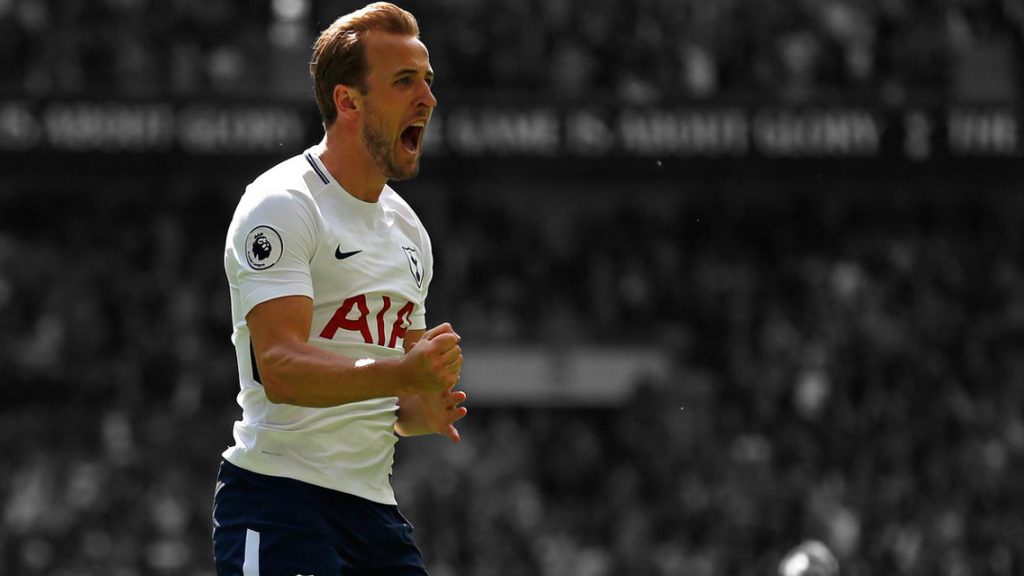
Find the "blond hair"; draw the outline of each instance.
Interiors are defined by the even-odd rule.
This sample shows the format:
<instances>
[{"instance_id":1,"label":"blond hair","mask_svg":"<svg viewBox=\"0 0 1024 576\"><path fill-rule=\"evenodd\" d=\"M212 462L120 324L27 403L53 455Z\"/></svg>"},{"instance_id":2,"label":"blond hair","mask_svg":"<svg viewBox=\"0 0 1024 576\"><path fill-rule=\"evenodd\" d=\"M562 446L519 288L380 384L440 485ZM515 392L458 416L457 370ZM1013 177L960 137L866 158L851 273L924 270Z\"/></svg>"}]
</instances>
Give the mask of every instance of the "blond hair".
<instances>
[{"instance_id":1,"label":"blond hair","mask_svg":"<svg viewBox=\"0 0 1024 576\"><path fill-rule=\"evenodd\" d=\"M365 94L367 90L366 79L369 70L365 55L365 35L373 31L406 36L420 37L418 23L412 14L388 2L376 2L338 18L320 34L315 43L309 69L314 82L315 97L324 125L329 127L337 117L337 110L333 98L334 87L340 84L353 87Z\"/></svg>"}]
</instances>

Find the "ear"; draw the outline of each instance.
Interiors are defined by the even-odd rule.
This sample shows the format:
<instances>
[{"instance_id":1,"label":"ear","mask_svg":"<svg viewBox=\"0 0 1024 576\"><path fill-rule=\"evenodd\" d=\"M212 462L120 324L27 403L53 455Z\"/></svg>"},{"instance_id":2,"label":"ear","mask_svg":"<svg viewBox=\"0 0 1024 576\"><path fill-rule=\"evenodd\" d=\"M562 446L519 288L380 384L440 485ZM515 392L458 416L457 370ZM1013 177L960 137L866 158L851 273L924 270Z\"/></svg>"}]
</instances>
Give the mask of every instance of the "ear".
<instances>
[{"instance_id":1,"label":"ear","mask_svg":"<svg viewBox=\"0 0 1024 576\"><path fill-rule=\"evenodd\" d=\"M357 112L361 109L361 103L358 92L355 88L340 84L334 86L333 97L334 103L339 117L345 117Z\"/></svg>"}]
</instances>

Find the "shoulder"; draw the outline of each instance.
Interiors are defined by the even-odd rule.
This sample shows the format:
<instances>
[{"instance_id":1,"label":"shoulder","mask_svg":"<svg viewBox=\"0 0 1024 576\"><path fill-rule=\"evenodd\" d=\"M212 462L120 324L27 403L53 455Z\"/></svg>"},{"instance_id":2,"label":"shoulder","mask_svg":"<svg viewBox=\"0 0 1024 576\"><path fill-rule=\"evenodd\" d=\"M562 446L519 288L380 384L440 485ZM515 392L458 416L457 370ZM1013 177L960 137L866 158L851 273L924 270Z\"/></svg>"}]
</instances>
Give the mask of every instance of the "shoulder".
<instances>
[{"instance_id":1,"label":"shoulder","mask_svg":"<svg viewBox=\"0 0 1024 576\"><path fill-rule=\"evenodd\" d=\"M379 200L382 204L384 210L391 212L404 219L414 224L418 227L422 229L423 225L413 208L391 187L386 185Z\"/></svg>"},{"instance_id":2,"label":"shoulder","mask_svg":"<svg viewBox=\"0 0 1024 576\"><path fill-rule=\"evenodd\" d=\"M282 162L260 175L247 186L236 207L229 230L229 237L239 242L258 229L268 228L283 236L288 236L308 243L313 241L321 227L319 213L307 173L313 170L301 154Z\"/></svg>"},{"instance_id":3,"label":"shoulder","mask_svg":"<svg viewBox=\"0 0 1024 576\"><path fill-rule=\"evenodd\" d=\"M319 182L319 177L315 175L314 166L310 164L304 153L292 157L279 163L261 174L247 186L246 193L254 196L271 195L276 192L289 191L297 192L303 195L311 197L314 188L309 181L309 176L313 174Z\"/></svg>"},{"instance_id":4,"label":"shoulder","mask_svg":"<svg viewBox=\"0 0 1024 576\"><path fill-rule=\"evenodd\" d=\"M249 184L239 202L236 217L253 212L275 212L281 210L305 210L313 209L315 204L314 194L315 190L309 180L310 175L316 177L312 167L303 155L297 155L278 164L263 173Z\"/></svg>"}]
</instances>

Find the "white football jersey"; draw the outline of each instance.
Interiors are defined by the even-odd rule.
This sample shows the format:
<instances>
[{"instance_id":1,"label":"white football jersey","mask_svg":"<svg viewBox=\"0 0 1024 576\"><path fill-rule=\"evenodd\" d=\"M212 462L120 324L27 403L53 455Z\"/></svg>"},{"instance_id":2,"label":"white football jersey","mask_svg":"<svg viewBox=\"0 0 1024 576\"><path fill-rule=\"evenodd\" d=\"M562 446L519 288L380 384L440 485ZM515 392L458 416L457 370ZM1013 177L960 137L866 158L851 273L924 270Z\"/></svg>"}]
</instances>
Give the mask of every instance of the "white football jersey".
<instances>
[{"instance_id":1,"label":"white football jersey","mask_svg":"<svg viewBox=\"0 0 1024 576\"><path fill-rule=\"evenodd\" d=\"M258 303L284 296L303 295L313 299L313 316L309 342L314 346L354 358L384 359L402 355L406 331L425 329L425 300L432 273L432 255L429 237L415 213L399 195L386 185L377 203L362 202L344 190L318 159L325 146L323 142L265 172L248 186L237 207L226 238L225 269L230 288L233 332L241 389L237 399L243 412L233 431L235 443L222 454L234 464L257 473L288 477L387 504L395 503L390 481L396 437L397 397L381 398L326 408L308 408L269 402L260 383L245 317Z\"/></svg>"}]
</instances>

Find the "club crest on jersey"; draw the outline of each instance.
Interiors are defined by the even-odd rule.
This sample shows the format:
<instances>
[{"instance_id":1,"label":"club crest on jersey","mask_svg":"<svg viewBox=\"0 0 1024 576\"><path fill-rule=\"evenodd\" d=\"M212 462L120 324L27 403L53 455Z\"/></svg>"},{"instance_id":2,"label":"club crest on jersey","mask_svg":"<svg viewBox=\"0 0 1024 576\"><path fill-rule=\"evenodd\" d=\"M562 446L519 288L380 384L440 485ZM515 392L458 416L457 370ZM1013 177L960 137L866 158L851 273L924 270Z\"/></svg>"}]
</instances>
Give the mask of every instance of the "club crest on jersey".
<instances>
[{"instance_id":1,"label":"club crest on jersey","mask_svg":"<svg viewBox=\"0 0 1024 576\"><path fill-rule=\"evenodd\" d=\"M271 267L279 261L282 253L283 243L277 231L267 226L256 226L246 237L246 258L249 266L255 270L263 270Z\"/></svg>"},{"instance_id":2,"label":"club crest on jersey","mask_svg":"<svg viewBox=\"0 0 1024 576\"><path fill-rule=\"evenodd\" d=\"M404 251L410 266L410 270L418 288L422 288L423 275L424 275L423 269L420 257L415 247L403 246L403 251Z\"/></svg>"}]
</instances>

